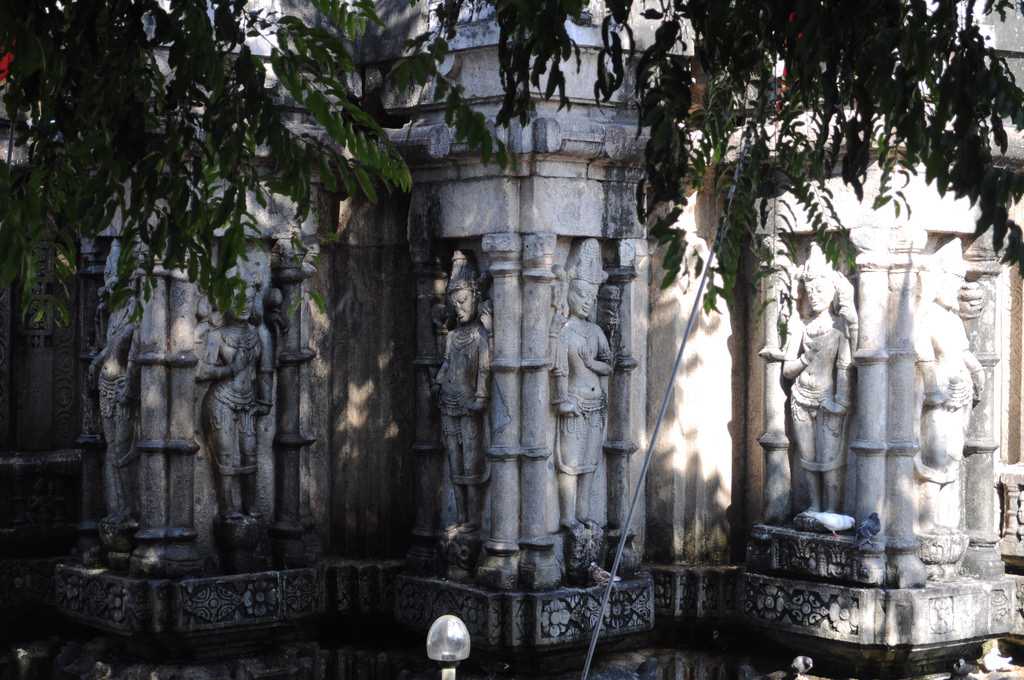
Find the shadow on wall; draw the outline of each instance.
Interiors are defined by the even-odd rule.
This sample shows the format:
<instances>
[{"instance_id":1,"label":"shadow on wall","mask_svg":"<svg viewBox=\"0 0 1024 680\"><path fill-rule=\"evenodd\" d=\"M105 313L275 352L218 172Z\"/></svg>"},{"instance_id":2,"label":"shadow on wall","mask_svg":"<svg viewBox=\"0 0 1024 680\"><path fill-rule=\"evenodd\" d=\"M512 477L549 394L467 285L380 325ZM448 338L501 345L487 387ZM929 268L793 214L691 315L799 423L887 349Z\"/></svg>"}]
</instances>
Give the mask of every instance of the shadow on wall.
<instances>
[{"instance_id":1,"label":"shadow on wall","mask_svg":"<svg viewBox=\"0 0 1024 680\"><path fill-rule=\"evenodd\" d=\"M331 552L349 557L402 557L407 551L414 513L412 448L414 431L415 284L406 233L407 198L403 197L374 205L342 206L340 240L325 249L326 286L329 326L322 355L330 357L329 375L330 395L325 405L331 465Z\"/></svg>"},{"instance_id":2,"label":"shadow on wall","mask_svg":"<svg viewBox=\"0 0 1024 680\"><path fill-rule=\"evenodd\" d=\"M745 281L741 281L736 303L719 302L719 312L703 313L690 338L656 447L647 483L648 510L646 556L650 562L701 565L724 564L737 557L735 547L743 545L742 509L734 502L743 495L732 490L744 488L746 431L744 418L734 417L745 409L746 383ZM648 344L647 434L652 434L670 371L700 280L683 273L668 289L661 289L661 250L652 252L651 281L651 309ZM691 236L691 256L699 252L706 258L707 242ZM682 225L691 235L698 230L691 216L691 225ZM714 226L713 220L702 219L703 224Z\"/></svg>"}]
</instances>

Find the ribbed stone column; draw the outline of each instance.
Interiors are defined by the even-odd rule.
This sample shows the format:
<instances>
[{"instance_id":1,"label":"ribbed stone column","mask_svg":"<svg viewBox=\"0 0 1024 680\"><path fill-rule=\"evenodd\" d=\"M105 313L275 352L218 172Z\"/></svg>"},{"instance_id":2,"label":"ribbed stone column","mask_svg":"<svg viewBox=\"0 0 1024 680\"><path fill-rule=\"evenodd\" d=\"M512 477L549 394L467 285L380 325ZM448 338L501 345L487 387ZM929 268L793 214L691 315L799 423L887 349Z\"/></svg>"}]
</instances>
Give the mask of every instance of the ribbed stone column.
<instances>
[{"instance_id":1,"label":"ribbed stone column","mask_svg":"<svg viewBox=\"0 0 1024 680\"><path fill-rule=\"evenodd\" d=\"M194 507L194 461L198 446L195 440L194 393L197 358L194 351L195 323L195 288L184 271L163 269L159 265L154 269L152 296L144 304L136 362L141 366L140 395L140 435L136 447L139 453L139 530L136 535L137 546L132 554L130 570L133 575L160 578L170 578L198 573L202 568L202 560L196 548L196 532L193 525Z\"/></svg>"},{"instance_id":2,"label":"ribbed stone column","mask_svg":"<svg viewBox=\"0 0 1024 680\"><path fill-rule=\"evenodd\" d=\"M554 553L554 537L546 531L546 493L547 469L552 453L548 439L553 426L550 403L549 356L548 352L549 332L553 308L553 283L555 276L552 270L557 238L552 234L531 234L523 236L523 279L521 328L522 406L522 421L520 439L523 456L520 472L521 492L520 508L522 523L519 545L522 551L519 566L520 587L536 590L553 588L560 583L561 572Z\"/></svg>"},{"instance_id":3,"label":"ribbed stone column","mask_svg":"<svg viewBox=\"0 0 1024 680\"><path fill-rule=\"evenodd\" d=\"M438 551L440 533L441 495L440 490L443 459L439 415L431 394L434 373L439 369L442 360L434 330L433 317L434 306L444 300L445 288L445 274L431 254L429 240L414 241L411 249L416 287L416 356L414 360L416 375L415 414L415 438L412 449L415 460L416 481L414 498L416 514L412 531L412 545L406 556L407 567L414 573L425 575L436 575L441 568Z\"/></svg>"},{"instance_id":4,"label":"ribbed stone column","mask_svg":"<svg viewBox=\"0 0 1024 680\"><path fill-rule=\"evenodd\" d=\"M858 345L855 349L854 360L857 370L855 413L850 448L856 456L856 494L853 506L856 519L861 522L876 512L880 518L885 518L887 428L888 424L888 322L889 296L888 253L881 250L862 247L869 244L857 244L860 251L856 259L858 274L858 308L859 320ZM865 551L877 555L876 563L881 570L886 527L883 522L881 533L865 547ZM855 232L853 241L859 241Z\"/></svg>"},{"instance_id":5,"label":"ribbed stone column","mask_svg":"<svg viewBox=\"0 0 1024 680\"><path fill-rule=\"evenodd\" d=\"M764 432L757 438L764 455L764 497L763 514L765 523L771 525L785 525L792 517L792 470L789 452L789 440L786 434L785 395L782 380L782 365L785 357L783 344L779 334L780 306L780 292L791 293L785 272L780 269L764 279L762 283L764 306L764 345L758 354L765 360L764 371L763 402ZM780 248L773 242L769 247L776 252L777 264L782 267Z\"/></svg>"},{"instance_id":6,"label":"ribbed stone column","mask_svg":"<svg viewBox=\"0 0 1024 680\"><path fill-rule=\"evenodd\" d=\"M995 369L998 363L996 324L998 311L997 280L1001 267L989 233L977 238L966 250L967 279L977 285L983 294L980 314L963 316L971 351L984 368L986 386L980 394L969 423L965 448L965 477L964 482L965 504L965 526L970 542L962 567L966 573L981 578L992 578L1003 574L1005 569L998 550L997 509L995 490L995 463L999 446L1000 427L999 414L995 406Z\"/></svg>"},{"instance_id":7,"label":"ribbed stone column","mask_svg":"<svg viewBox=\"0 0 1024 680\"><path fill-rule=\"evenodd\" d=\"M489 262L489 271L493 279L492 297L493 309L494 355L492 361L492 423L501 422L503 426L492 429L490 447L486 454L491 466L490 492L491 496L490 519L491 533L484 545L485 556L478 570L478 581L486 586L501 590L513 590L517 585L520 530L520 498L519 458L521 453L520 436L520 382L519 378L522 311L520 276L520 238L511 232L484 235L482 249ZM507 413L495 413L493 409L507 409Z\"/></svg>"},{"instance_id":8,"label":"ribbed stone column","mask_svg":"<svg viewBox=\"0 0 1024 680\"><path fill-rule=\"evenodd\" d=\"M915 480L914 458L920 450L920 443L914 429L920 418L918 402L915 398L917 378L917 356L914 346L915 318L919 300L922 238L914 243L901 243L894 251L889 273L889 316L886 445L886 510L883 521L886 536L887 582L891 587L906 588L923 587L927 579L927 572L918 555L919 542L914 531L917 514L917 486ZM878 398L869 394L863 394L865 401Z\"/></svg>"},{"instance_id":9,"label":"ribbed stone column","mask_svg":"<svg viewBox=\"0 0 1024 680\"><path fill-rule=\"evenodd\" d=\"M302 265L303 252L295 252L289 241L285 239L283 247L277 249L272 262L272 281L282 294L281 310L287 320L277 338L276 432L274 440L275 464L275 518L270 530L275 563L280 569L308 566L316 562L317 554L308 554L304 538L305 531L301 521L301 495L300 466L302 453L316 440L302 432L300 411L302 384L310 362L316 353L303 342L302 324L304 296L304 283L308 275ZM261 375L260 379L274 381L272 376Z\"/></svg>"},{"instance_id":10,"label":"ribbed stone column","mask_svg":"<svg viewBox=\"0 0 1024 680\"><path fill-rule=\"evenodd\" d=\"M99 292L103 282L106 254L100 241L95 239L83 239L80 245L78 276L78 296L77 321L79 342L80 420L79 435L75 442L82 454L81 475L82 490L77 542L74 553L88 566L98 565L100 559L98 521L105 512L105 500L99 490L103 488L103 456L106 448L99 419L98 394L95 384L91 384L88 378L90 366L105 341L98 323Z\"/></svg>"},{"instance_id":11,"label":"ribbed stone column","mask_svg":"<svg viewBox=\"0 0 1024 680\"><path fill-rule=\"evenodd\" d=\"M607 539L610 563L623 532L630 533L626 522L631 495L630 480L630 456L638 448L631 438L632 407L631 378L637 363L632 354L633 295L631 289L637 274L634 264L636 247L628 241L618 241L615 266L608 270L608 279L601 292L608 294L610 324L604 328L614 355L613 372L609 380L608 396L609 408L604 450L607 469ZM619 572L625 576L631 575L639 565L640 560L633 547L632 534L627 539Z\"/></svg>"}]
</instances>

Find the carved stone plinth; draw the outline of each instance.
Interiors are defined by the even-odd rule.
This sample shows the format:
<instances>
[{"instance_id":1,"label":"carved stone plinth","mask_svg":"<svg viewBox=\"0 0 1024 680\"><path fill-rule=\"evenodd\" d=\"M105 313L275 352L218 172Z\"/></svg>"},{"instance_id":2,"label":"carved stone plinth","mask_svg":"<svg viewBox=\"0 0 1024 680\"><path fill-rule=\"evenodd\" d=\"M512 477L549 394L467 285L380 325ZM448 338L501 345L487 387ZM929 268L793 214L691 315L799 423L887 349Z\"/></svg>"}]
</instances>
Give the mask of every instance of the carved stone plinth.
<instances>
[{"instance_id":1,"label":"carved stone plinth","mask_svg":"<svg viewBox=\"0 0 1024 680\"><path fill-rule=\"evenodd\" d=\"M391 617L394 610L395 581L404 564L403 560L360 560L336 558L326 558L324 566L328 588L329 607L338 613L344 615L379 615Z\"/></svg>"},{"instance_id":2,"label":"carved stone plinth","mask_svg":"<svg viewBox=\"0 0 1024 680\"><path fill-rule=\"evenodd\" d=\"M711 566L703 567L667 564L647 565L653 576L656 614L660 624L663 620L686 621L705 620L724 621L732 619L736 612L737 581L742 572L742 568L733 566Z\"/></svg>"},{"instance_id":3,"label":"carved stone plinth","mask_svg":"<svg viewBox=\"0 0 1024 680\"><path fill-rule=\"evenodd\" d=\"M57 567L54 586L56 606L64 615L92 627L121 636L130 636L138 654L166 654L169 649L174 653L199 657L243 652L259 648L269 639L282 640L297 623L322 613L324 609L323 582L320 570L312 568L271 571L238 575L175 579L144 579L113 573L107 570L62 564Z\"/></svg>"},{"instance_id":4,"label":"carved stone plinth","mask_svg":"<svg viewBox=\"0 0 1024 680\"><path fill-rule=\"evenodd\" d=\"M967 654L984 640L1005 635L1013 625L1016 598L1014 581L1007 577L985 581L966 579L942 583L928 583L924 588L902 589L866 588L747 573L739 580L738 615L745 622L780 644L816 658L845 659L857 668L846 668L846 672L860 676L866 672L883 674L895 668L921 673L945 668L958 657L972 658Z\"/></svg>"},{"instance_id":5,"label":"carved stone plinth","mask_svg":"<svg viewBox=\"0 0 1024 680\"><path fill-rule=\"evenodd\" d=\"M399 622L418 631L426 631L435 618L443 614L455 614L466 622L475 647L507 651L560 649L587 646L603 592L603 586L580 588L565 587L541 592L494 591L434 578L399 575L396 580L395 615ZM642 574L615 585L604 621L602 639L610 639L651 630L654 624L654 586L649 574Z\"/></svg>"},{"instance_id":6,"label":"carved stone plinth","mask_svg":"<svg viewBox=\"0 0 1024 680\"><path fill-rule=\"evenodd\" d=\"M1024 569L1024 506L1021 499L1024 488L1024 466L1016 465L1005 470L999 475L998 484L1002 518L999 542L999 551L1008 568L1016 570Z\"/></svg>"},{"instance_id":7,"label":"carved stone plinth","mask_svg":"<svg viewBox=\"0 0 1024 680\"><path fill-rule=\"evenodd\" d=\"M810 577L866 585L882 585L885 577L885 560L882 545L878 543L858 548L856 538L849 534L832 535L798 531L793 529L760 525L754 525L747 546L747 568L753 572L783 572L800 577Z\"/></svg>"}]
</instances>

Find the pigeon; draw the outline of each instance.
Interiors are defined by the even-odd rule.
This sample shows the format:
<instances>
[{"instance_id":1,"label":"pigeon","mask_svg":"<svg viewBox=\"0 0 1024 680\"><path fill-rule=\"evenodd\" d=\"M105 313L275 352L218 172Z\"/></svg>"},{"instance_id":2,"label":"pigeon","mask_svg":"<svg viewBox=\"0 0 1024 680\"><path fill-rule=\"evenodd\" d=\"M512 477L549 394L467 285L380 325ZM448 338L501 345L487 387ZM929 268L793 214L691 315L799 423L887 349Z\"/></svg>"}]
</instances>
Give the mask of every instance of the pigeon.
<instances>
[{"instance_id":1,"label":"pigeon","mask_svg":"<svg viewBox=\"0 0 1024 680\"><path fill-rule=\"evenodd\" d=\"M657 657L651 656L646 659L637 667L636 672L638 680L655 680L658 675L658 669L659 665Z\"/></svg>"},{"instance_id":2,"label":"pigeon","mask_svg":"<svg viewBox=\"0 0 1024 680\"><path fill-rule=\"evenodd\" d=\"M954 663L950 680L961 678L966 678L971 677L971 673L978 668L966 662L962 657Z\"/></svg>"},{"instance_id":3,"label":"pigeon","mask_svg":"<svg viewBox=\"0 0 1024 680\"><path fill-rule=\"evenodd\" d=\"M588 572L592 583L596 585L604 585L608 583L611 577L610 573L602 568L595 562L591 562ZM616 581L621 580L617 576Z\"/></svg>"},{"instance_id":4,"label":"pigeon","mask_svg":"<svg viewBox=\"0 0 1024 680\"><path fill-rule=\"evenodd\" d=\"M793 660L790 666L790 670L793 675L793 677L798 678L803 676L813 668L813 660L807 656L796 656Z\"/></svg>"},{"instance_id":5,"label":"pigeon","mask_svg":"<svg viewBox=\"0 0 1024 680\"><path fill-rule=\"evenodd\" d=\"M1005 657L1000 655L998 647L994 646L981 660L981 666L987 672L994 672L1010 670L1012 667L1012 657Z\"/></svg>"},{"instance_id":6,"label":"pigeon","mask_svg":"<svg viewBox=\"0 0 1024 680\"><path fill-rule=\"evenodd\" d=\"M857 548L863 548L868 545L874 545L874 538L881 530L881 525L878 513L872 512L868 517L857 525L856 534L858 541Z\"/></svg>"}]
</instances>

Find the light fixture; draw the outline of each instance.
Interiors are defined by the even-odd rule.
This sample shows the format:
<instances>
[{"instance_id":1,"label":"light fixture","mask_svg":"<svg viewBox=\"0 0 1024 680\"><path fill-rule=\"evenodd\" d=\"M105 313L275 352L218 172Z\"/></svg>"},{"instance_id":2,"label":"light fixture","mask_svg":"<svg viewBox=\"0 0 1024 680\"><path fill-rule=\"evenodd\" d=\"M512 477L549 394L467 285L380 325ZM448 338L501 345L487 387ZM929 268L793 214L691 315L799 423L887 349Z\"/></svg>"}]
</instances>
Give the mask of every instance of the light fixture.
<instances>
[{"instance_id":1,"label":"light fixture","mask_svg":"<svg viewBox=\"0 0 1024 680\"><path fill-rule=\"evenodd\" d=\"M456 616L447 614L435 620L428 631L426 645L428 659L442 663L442 680L455 680L455 665L469 657L471 644L469 632L464 622Z\"/></svg>"}]
</instances>

